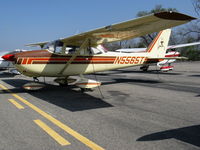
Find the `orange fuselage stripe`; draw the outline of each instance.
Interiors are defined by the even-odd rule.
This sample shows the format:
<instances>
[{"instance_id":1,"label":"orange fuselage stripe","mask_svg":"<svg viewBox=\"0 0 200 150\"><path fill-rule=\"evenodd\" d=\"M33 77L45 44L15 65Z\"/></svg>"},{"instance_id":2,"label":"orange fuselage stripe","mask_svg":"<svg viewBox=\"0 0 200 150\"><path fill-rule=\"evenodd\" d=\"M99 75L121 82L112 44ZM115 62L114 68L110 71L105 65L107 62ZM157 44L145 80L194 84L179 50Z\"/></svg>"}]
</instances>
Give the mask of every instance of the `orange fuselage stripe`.
<instances>
[{"instance_id":1,"label":"orange fuselage stripe","mask_svg":"<svg viewBox=\"0 0 200 150\"><path fill-rule=\"evenodd\" d=\"M35 64L35 63L37 64L42 63L40 64L51 63L65 63L71 59L69 58L31 58L25 57L27 58L19 58L19 60L22 59L22 61L18 61L17 65L18 64ZM104 63L102 62L109 63L113 63L115 61L116 57L112 58L77 58L71 63L80 63L84 62L83 63L87 62L88 64L88 62L95 63Z\"/></svg>"},{"instance_id":2,"label":"orange fuselage stripe","mask_svg":"<svg viewBox=\"0 0 200 150\"><path fill-rule=\"evenodd\" d=\"M152 45L151 43L147 50L147 52L151 52L151 51L153 48L155 44L159 38L163 31L160 31L156 38L153 42Z\"/></svg>"}]
</instances>

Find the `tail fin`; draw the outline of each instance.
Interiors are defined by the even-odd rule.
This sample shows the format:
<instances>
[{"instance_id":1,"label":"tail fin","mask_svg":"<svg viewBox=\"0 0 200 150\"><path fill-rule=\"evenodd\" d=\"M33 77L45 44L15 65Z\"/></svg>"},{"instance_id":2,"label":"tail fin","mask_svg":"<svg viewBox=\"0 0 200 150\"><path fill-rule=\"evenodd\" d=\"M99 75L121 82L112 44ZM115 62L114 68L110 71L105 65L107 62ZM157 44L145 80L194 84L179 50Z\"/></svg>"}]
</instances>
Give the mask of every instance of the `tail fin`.
<instances>
[{"instance_id":1,"label":"tail fin","mask_svg":"<svg viewBox=\"0 0 200 150\"><path fill-rule=\"evenodd\" d=\"M165 57L166 52L168 45L169 40L171 32L171 29L165 29L167 30L160 31L153 41L151 43L147 49L147 53L149 53L149 58L161 58Z\"/></svg>"}]
</instances>

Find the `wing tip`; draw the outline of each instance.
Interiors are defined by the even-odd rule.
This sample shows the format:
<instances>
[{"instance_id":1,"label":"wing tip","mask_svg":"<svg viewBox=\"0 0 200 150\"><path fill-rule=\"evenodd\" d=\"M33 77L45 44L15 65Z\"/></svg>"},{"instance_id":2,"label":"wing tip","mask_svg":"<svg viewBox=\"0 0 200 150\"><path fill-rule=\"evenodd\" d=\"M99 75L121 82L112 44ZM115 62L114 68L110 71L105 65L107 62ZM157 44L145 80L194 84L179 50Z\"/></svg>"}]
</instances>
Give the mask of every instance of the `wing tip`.
<instances>
[{"instance_id":1,"label":"wing tip","mask_svg":"<svg viewBox=\"0 0 200 150\"><path fill-rule=\"evenodd\" d=\"M186 21L188 20L189 21L196 19L197 19L197 18L184 14L176 12L171 11L167 12L162 12L156 13L153 15L159 18L171 20Z\"/></svg>"}]
</instances>

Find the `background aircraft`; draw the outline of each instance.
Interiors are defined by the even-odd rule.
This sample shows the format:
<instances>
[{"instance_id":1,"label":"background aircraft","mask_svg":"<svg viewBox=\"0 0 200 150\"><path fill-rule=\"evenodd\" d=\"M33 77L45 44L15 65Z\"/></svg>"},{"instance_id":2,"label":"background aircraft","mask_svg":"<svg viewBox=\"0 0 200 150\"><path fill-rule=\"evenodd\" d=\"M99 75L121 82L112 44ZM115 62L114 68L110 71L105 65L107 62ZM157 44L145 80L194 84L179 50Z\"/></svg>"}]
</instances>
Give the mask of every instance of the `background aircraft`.
<instances>
[{"instance_id":1,"label":"background aircraft","mask_svg":"<svg viewBox=\"0 0 200 150\"><path fill-rule=\"evenodd\" d=\"M149 66L154 65L156 64L160 69L162 71L166 71L173 70L173 66L171 66L171 62L172 63L176 61L176 59L165 59L163 60L158 61L160 62L150 63L148 65L148 63L140 67L141 70L146 71L148 70ZM174 50L177 48L187 47L190 46L199 45L200 43L200 42L194 42L192 43L188 43L175 45L171 45L167 47L168 52L167 50L165 57L169 58L170 57L176 57L180 56L180 53ZM143 52L147 51L147 48L130 48L126 49L120 49L116 50L117 52L134 53ZM150 46L152 44L151 42ZM166 65L168 66L163 66Z\"/></svg>"}]
</instances>

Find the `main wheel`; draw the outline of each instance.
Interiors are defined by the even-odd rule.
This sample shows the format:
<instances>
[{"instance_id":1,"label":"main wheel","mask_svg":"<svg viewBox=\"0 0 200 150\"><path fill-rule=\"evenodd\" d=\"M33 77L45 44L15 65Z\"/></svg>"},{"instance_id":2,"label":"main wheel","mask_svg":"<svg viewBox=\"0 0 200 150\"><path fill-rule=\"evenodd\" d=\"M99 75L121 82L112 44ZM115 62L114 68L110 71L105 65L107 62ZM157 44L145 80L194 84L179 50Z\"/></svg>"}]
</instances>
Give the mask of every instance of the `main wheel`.
<instances>
[{"instance_id":1,"label":"main wheel","mask_svg":"<svg viewBox=\"0 0 200 150\"><path fill-rule=\"evenodd\" d=\"M67 83L63 84L65 83L59 83L59 86L64 87L68 87L68 84Z\"/></svg>"}]
</instances>

